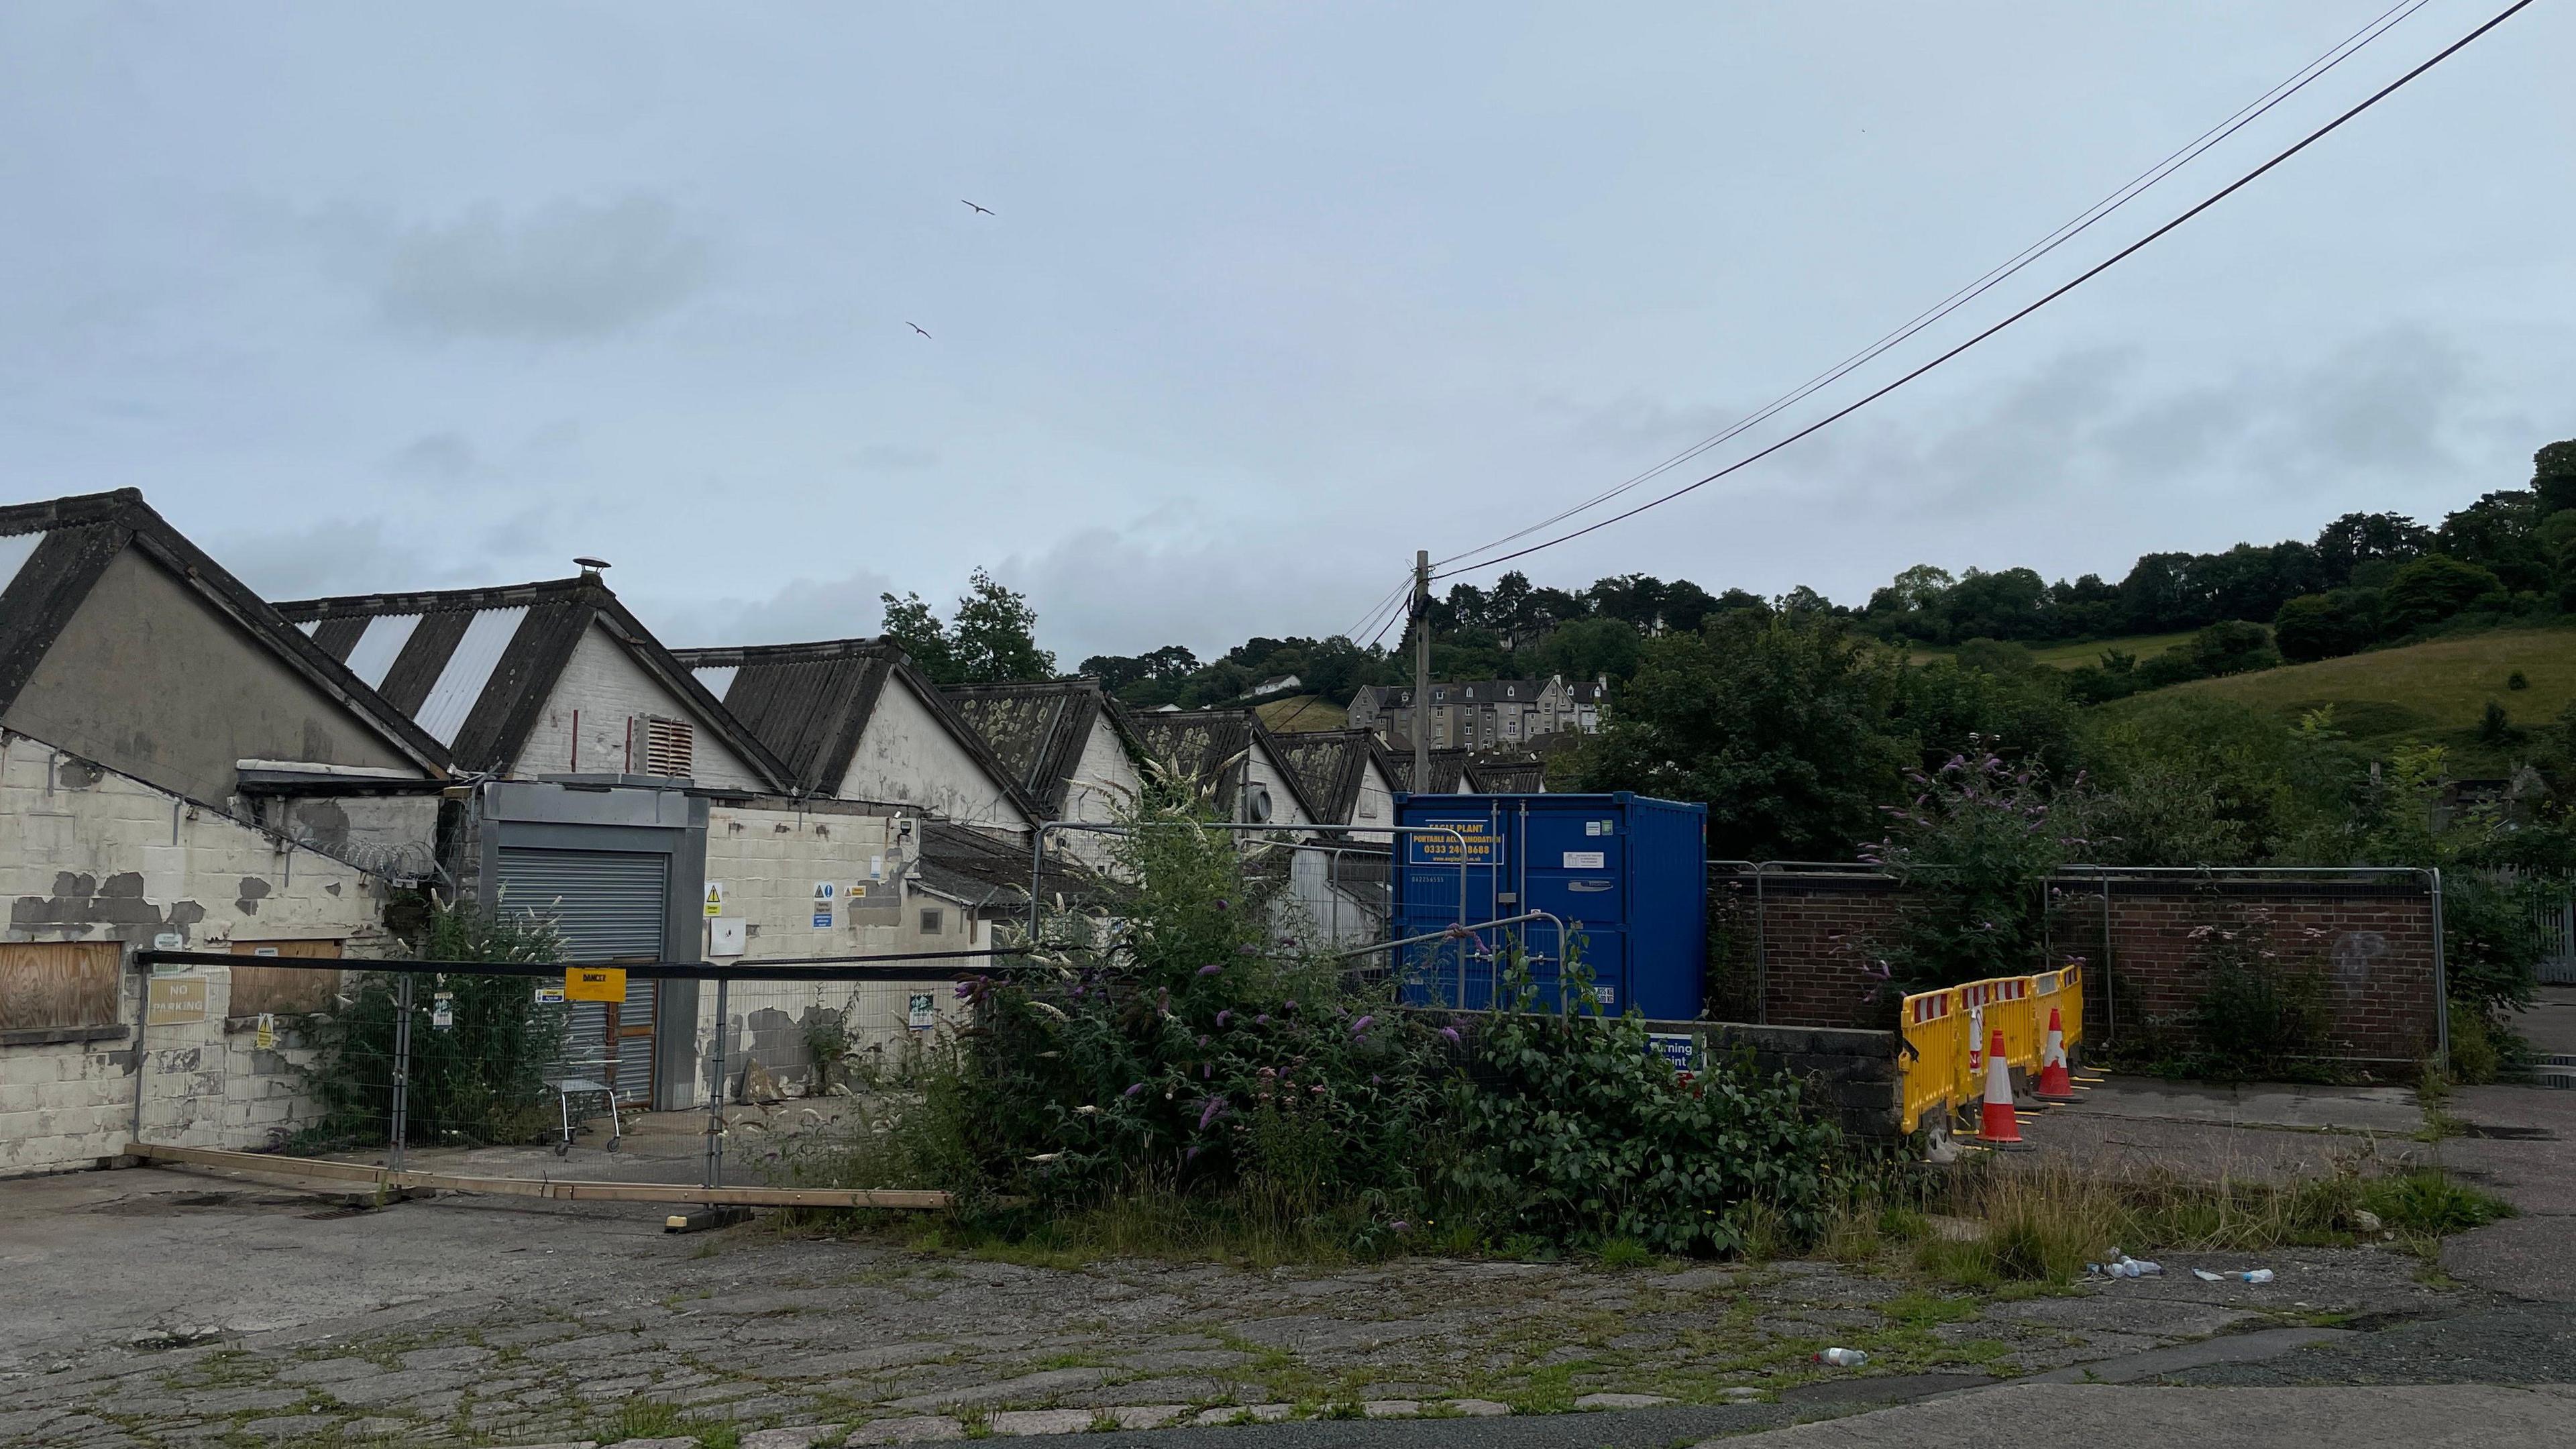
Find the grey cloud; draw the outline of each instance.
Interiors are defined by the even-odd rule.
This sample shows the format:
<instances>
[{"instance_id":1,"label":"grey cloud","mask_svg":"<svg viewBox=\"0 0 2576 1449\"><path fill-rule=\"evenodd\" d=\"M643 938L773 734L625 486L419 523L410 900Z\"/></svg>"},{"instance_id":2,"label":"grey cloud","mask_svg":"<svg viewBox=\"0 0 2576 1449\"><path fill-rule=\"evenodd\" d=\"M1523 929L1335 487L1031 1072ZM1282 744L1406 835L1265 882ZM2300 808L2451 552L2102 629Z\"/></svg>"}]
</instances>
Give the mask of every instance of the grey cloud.
<instances>
[{"instance_id":1,"label":"grey cloud","mask_svg":"<svg viewBox=\"0 0 2576 1449\"><path fill-rule=\"evenodd\" d=\"M447 430L423 434L396 450L387 460L387 469L399 475L438 481L454 481L482 471L483 464L471 443L459 432Z\"/></svg>"},{"instance_id":2,"label":"grey cloud","mask_svg":"<svg viewBox=\"0 0 2576 1449\"><path fill-rule=\"evenodd\" d=\"M557 201L516 219L487 203L448 223L413 226L385 243L375 297L383 318L401 329L435 336L570 341L608 337L671 311L703 286L711 267L711 246L668 201L644 193L605 202Z\"/></svg>"},{"instance_id":3,"label":"grey cloud","mask_svg":"<svg viewBox=\"0 0 2576 1449\"><path fill-rule=\"evenodd\" d=\"M938 466L940 456L934 451L888 445L871 445L856 450L851 456L852 465L863 471L881 473L914 472L927 470Z\"/></svg>"},{"instance_id":4,"label":"grey cloud","mask_svg":"<svg viewBox=\"0 0 2576 1449\"><path fill-rule=\"evenodd\" d=\"M412 537L391 537L383 520L326 520L296 532L263 530L233 533L206 532L201 538L216 560L264 598L278 600L381 591L448 587L491 581L470 568L432 562Z\"/></svg>"},{"instance_id":5,"label":"grey cloud","mask_svg":"<svg viewBox=\"0 0 2576 1449\"><path fill-rule=\"evenodd\" d=\"M1369 559L1324 520L1321 527L1248 527L1235 536L1154 543L1102 527L1076 532L1037 554L1012 556L992 565L995 578L1027 594L1039 615L1039 640L1068 669L1090 653L1132 654L1177 641L1203 653L1230 646L1253 634L1328 634L1351 627L1384 580L1371 580L1362 567ZM1397 573L1395 548L1371 545L1388 556L1386 573Z\"/></svg>"},{"instance_id":6,"label":"grey cloud","mask_svg":"<svg viewBox=\"0 0 2576 1449\"><path fill-rule=\"evenodd\" d=\"M696 647L774 643L875 635L882 625L881 594L900 591L886 574L864 569L832 580L797 579L766 599L668 604L644 616L668 642Z\"/></svg>"}]
</instances>

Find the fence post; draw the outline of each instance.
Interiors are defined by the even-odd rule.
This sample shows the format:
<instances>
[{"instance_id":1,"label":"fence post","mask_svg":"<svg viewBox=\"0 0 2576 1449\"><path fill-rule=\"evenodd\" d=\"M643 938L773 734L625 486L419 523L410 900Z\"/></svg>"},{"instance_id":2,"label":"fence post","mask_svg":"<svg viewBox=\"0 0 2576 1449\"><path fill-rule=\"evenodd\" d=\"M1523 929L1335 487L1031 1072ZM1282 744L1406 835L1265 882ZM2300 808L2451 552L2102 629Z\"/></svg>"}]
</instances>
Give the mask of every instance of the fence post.
<instances>
[{"instance_id":1,"label":"fence post","mask_svg":"<svg viewBox=\"0 0 2576 1449\"><path fill-rule=\"evenodd\" d=\"M136 1145L142 1142L146 1076L148 1068L145 1040L149 1017L149 998L154 969L143 965L138 982L138 1000L134 1026L133 1049L135 1081L129 1142Z\"/></svg>"},{"instance_id":2,"label":"fence post","mask_svg":"<svg viewBox=\"0 0 2576 1449\"><path fill-rule=\"evenodd\" d=\"M413 1002L413 974L405 970L397 977L397 1007L391 1084L392 1088L388 1166L397 1171L403 1167L407 1129L407 1100Z\"/></svg>"},{"instance_id":3,"label":"fence post","mask_svg":"<svg viewBox=\"0 0 2576 1449\"><path fill-rule=\"evenodd\" d=\"M724 1126L722 1110L726 1072L726 1038L729 1027L728 978L719 978L717 982L714 1035L708 1111L707 1142L705 1151L704 1186L711 1189L721 1186L722 1147Z\"/></svg>"}]
</instances>

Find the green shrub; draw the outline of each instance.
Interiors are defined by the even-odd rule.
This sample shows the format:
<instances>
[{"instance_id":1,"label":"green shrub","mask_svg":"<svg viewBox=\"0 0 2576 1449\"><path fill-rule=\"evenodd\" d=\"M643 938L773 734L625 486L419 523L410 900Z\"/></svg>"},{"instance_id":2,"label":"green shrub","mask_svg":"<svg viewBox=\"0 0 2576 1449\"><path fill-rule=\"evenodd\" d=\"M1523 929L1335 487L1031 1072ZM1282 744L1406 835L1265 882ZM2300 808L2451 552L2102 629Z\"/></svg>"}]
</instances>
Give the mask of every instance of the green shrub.
<instances>
[{"instance_id":1,"label":"green shrub","mask_svg":"<svg viewBox=\"0 0 2576 1449\"><path fill-rule=\"evenodd\" d=\"M1783 1075L1764 1079L1746 1059L1723 1060L1686 1083L1649 1048L1642 1019L1509 1014L1483 1024L1474 1037L1471 1075L1452 1091L1466 1151L1451 1180L1457 1196L1480 1206L1496 1233L1518 1232L1593 1251L1622 1238L1664 1254L1752 1251L1763 1238L1811 1241L1824 1228L1825 1169L1839 1136L1832 1127L1806 1120L1797 1084Z\"/></svg>"},{"instance_id":2,"label":"green shrub","mask_svg":"<svg viewBox=\"0 0 2576 1449\"><path fill-rule=\"evenodd\" d=\"M1167 790L1140 804L1114 848L1122 876L1135 884L1118 923L1054 921L1036 959L1047 969L973 978L958 988L973 1005L973 1024L925 1066L923 1105L904 1126L905 1151L943 1185L974 1200L1025 1196L1050 1211L1095 1206L1122 1192L1167 1191L1186 1197L1237 1195L1289 1220L1369 1197L1398 1217L1413 1189L1426 1140L1437 1137L1445 1066L1437 1024L1394 1009L1392 986L1347 975L1337 963L1272 938L1274 886L1250 872L1232 837L1199 827L1200 801Z\"/></svg>"},{"instance_id":3,"label":"green shrub","mask_svg":"<svg viewBox=\"0 0 2576 1449\"><path fill-rule=\"evenodd\" d=\"M2037 766L2014 766L1990 751L1955 757L1934 771L1909 773L1914 800L1889 810L1888 838L1862 851L1862 859L1881 865L1902 883L1895 923L1870 964L1887 980L1883 1003L1892 1017L1901 994L2043 968L2045 881L2055 867L2084 845Z\"/></svg>"},{"instance_id":4,"label":"green shrub","mask_svg":"<svg viewBox=\"0 0 2576 1449\"><path fill-rule=\"evenodd\" d=\"M535 981L523 976L460 974L413 977L406 1119L409 1142L485 1144L529 1141L555 1120L554 1100L543 1077L562 1057L568 1009L534 1004ZM321 1111L317 1123L300 1136L298 1146L310 1151L344 1143L381 1143L390 1129L394 1051L401 1012L399 977L389 972L361 972L345 991L343 1004L316 1025L317 1058L304 1071ZM526 914L489 911L470 902L431 907L415 952L420 959L466 963L555 963L564 959L563 941L551 923ZM432 1026L435 994L449 994L452 1026Z\"/></svg>"},{"instance_id":5,"label":"green shrub","mask_svg":"<svg viewBox=\"0 0 2576 1449\"><path fill-rule=\"evenodd\" d=\"M2322 977L2312 969L2302 971L2228 952L2212 966L2208 986L2195 1005L2192 1021L2193 1040L2189 1053L2190 1075L2216 1080L2279 1079L2314 1073L2316 1058L2323 1053L2327 1020Z\"/></svg>"},{"instance_id":6,"label":"green shrub","mask_svg":"<svg viewBox=\"0 0 2576 1449\"><path fill-rule=\"evenodd\" d=\"M2503 1055L2497 1040L2497 1033L2484 1013L2464 1003L2453 1001L2448 1004L2449 1024L2449 1074L2452 1081L2462 1084L2482 1084L2495 1081L2503 1066Z\"/></svg>"}]
</instances>

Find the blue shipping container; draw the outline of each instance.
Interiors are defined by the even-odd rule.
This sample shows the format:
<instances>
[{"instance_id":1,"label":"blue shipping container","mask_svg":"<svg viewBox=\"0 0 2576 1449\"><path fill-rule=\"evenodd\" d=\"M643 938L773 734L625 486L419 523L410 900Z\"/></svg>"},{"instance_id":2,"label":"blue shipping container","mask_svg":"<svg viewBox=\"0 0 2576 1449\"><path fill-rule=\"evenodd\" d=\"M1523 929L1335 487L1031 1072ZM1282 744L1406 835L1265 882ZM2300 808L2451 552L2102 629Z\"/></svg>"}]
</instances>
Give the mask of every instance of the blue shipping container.
<instances>
[{"instance_id":1,"label":"blue shipping container","mask_svg":"<svg viewBox=\"0 0 2576 1449\"><path fill-rule=\"evenodd\" d=\"M1397 824L1435 830L1404 835L1394 880L1393 935L1399 940L1541 911L1562 921L1592 984L1590 1009L1614 1015L1633 1007L1652 1020L1689 1020L1701 1015L1706 946L1705 806L1619 794L1398 794ZM1407 1004L1489 1009L1508 946L1518 943L1526 954L1538 1010L1562 1010L1565 943L1551 921L1472 931L1473 939L1431 941L1394 952Z\"/></svg>"}]
</instances>

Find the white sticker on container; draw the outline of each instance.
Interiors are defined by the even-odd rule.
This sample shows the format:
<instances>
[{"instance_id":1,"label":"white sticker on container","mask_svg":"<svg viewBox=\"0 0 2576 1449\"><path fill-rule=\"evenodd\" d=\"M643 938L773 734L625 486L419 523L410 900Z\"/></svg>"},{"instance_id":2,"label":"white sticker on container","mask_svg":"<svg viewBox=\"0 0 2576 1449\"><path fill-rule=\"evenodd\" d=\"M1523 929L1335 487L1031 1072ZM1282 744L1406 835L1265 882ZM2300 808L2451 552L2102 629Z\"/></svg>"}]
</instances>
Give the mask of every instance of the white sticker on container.
<instances>
[{"instance_id":1,"label":"white sticker on container","mask_svg":"<svg viewBox=\"0 0 2576 1449\"><path fill-rule=\"evenodd\" d=\"M1600 869L1606 866L1606 853L1599 851L1569 851L1562 854L1562 869Z\"/></svg>"}]
</instances>

